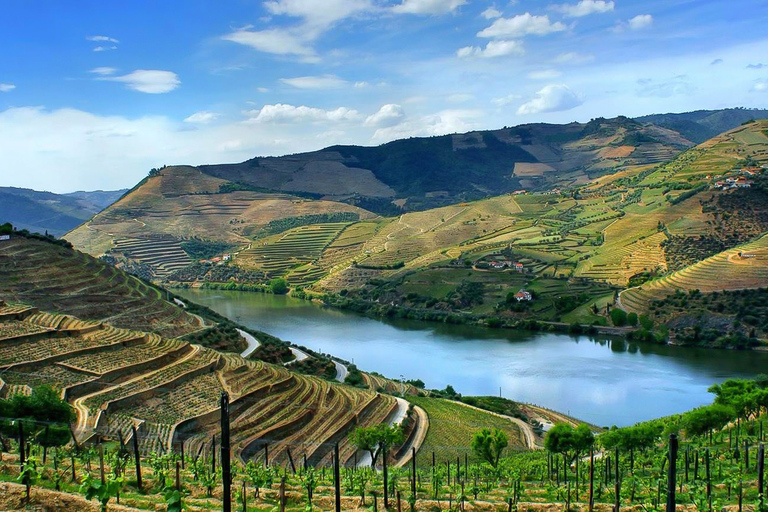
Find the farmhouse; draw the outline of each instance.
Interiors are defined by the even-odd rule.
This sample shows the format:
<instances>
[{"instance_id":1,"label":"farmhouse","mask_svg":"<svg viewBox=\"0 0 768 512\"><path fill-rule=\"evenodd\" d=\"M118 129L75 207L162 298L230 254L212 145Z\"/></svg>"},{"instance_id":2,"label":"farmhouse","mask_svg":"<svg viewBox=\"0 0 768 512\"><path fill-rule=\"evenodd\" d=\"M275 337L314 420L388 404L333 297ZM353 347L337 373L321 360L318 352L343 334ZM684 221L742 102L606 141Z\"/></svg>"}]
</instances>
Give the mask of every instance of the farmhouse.
<instances>
[{"instance_id":1,"label":"farmhouse","mask_svg":"<svg viewBox=\"0 0 768 512\"><path fill-rule=\"evenodd\" d=\"M493 268L498 269L502 269L506 267L506 262L500 261L491 261L489 265Z\"/></svg>"},{"instance_id":2,"label":"farmhouse","mask_svg":"<svg viewBox=\"0 0 768 512\"><path fill-rule=\"evenodd\" d=\"M736 186L740 187L741 188L750 188L753 182L743 177L739 177L735 182Z\"/></svg>"},{"instance_id":3,"label":"farmhouse","mask_svg":"<svg viewBox=\"0 0 768 512\"><path fill-rule=\"evenodd\" d=\"M522 290L515 294L515 298L518 302L523 301L531 301L533 297L530 293L524 290Z\"/></svg>"},{"instance_id":4,"label":"farmhouse","mask_svg":"<svg viewBox=\"0 0 768 512\"><path fill-rule=\"evenodd\" d=\"M231 254L223 254L222 259L222 261L230 261L231 259Z\"/></svg>"},{"instance_id":5,"label":"farmhouse","mask_svg":"<svg viewBox=\"0 0 768 512\"><path fill-rule=\"evenodd\" d=\"M517 262L515 264L514 262L514 267L518 272L522 272L524 271L524 267L523 263Z\"/></svg>"}]
</instances>

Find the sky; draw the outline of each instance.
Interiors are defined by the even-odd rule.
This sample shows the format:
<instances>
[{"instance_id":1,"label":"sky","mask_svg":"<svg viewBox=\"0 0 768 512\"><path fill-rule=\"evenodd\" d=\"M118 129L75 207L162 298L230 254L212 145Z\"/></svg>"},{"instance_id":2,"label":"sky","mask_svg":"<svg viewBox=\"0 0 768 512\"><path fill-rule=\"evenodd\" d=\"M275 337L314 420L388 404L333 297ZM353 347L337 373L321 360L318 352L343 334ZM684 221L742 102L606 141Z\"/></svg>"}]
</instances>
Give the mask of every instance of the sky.
<instances>
[{"instance_id":1,"label":"sky","mask_svg":"<svg viewBox=\"0 0 768 512\"><path fill-rule=\"evenodd\" d=\"M564 123L606 117L736 107L768 108L768 2L760 0L234 0L219 1L183 0L108 2L101 0L3 0L0 4L0 184L60 192L133 187L153 166L237 162L253 157L310 151L336 144L376 145L403 137L436 135L538 122Z\"/></svg>"}]
</instances>

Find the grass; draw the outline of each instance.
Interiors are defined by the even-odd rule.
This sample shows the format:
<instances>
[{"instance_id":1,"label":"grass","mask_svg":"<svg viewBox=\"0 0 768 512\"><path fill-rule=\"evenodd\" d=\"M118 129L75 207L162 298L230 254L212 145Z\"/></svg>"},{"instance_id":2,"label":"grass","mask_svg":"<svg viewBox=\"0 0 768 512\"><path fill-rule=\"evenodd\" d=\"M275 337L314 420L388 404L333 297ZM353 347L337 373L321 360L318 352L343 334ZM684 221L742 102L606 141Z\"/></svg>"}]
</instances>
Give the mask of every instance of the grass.
<instances>
[{"instance_id":1,"label":"grass","mask_svg":"<svg viewBox=\"0 0 768 512\"><path fill-rule=\"evenodd\" d=\"M420 456L417 463L422 466L431 465L431 453L434 452L438 462L454 461L458 456L463 461L465 454L469 457L470 462L479 462L469 447L474 434L483 428L498 428L506 433L511 450L523 448L524 444L522 433L517 425L508 420L483 411L479 411L451 401L443 399L419 397L408 397L410 402L424 409L429 418L429 429L425 440L420 451Z\"/></svg>"}]
</instances>

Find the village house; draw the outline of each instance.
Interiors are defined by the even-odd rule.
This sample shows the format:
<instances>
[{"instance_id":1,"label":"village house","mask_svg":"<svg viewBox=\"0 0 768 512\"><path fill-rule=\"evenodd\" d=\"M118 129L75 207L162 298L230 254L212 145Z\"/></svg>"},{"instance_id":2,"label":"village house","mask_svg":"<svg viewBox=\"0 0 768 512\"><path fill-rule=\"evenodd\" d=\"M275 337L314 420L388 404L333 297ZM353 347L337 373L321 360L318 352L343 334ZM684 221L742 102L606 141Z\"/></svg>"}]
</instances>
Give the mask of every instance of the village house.
<instances>
[{"instance_id":1,"label":"village house","mask_svg":"<svg viewBox=\"0 0 768 512\"><path fill-rule=\"evenodd\" d=\"M524 266L522 263L518 262L517 262L515 263L514 264L514 268L519 272L523 272L524 270Z\"/></svg>"},{"instance_id":2,"label":"village house","mask_svg":"<svg viewBox=\"0 0 768 512\"><path fill-rule=\"evenodd\" d=\"M518 302L523 301L531 301L532 299L532 295L528 292L524 290L522 290L515 294L515 298Z\"/></svg>"},{"instance_id":3,"label":"village house","mask_svg":"<svg viewBox=\"0 0 768 512\"><path fill-rule=\"evenodd\" d=\"M506 267L506 263L501 261L491 261L489 264L491 268L498 269L502 269Z\"/></svg>"},{"instance_id":4,"label":"village house","mask_svg":"<svg viewBox=\"0 0 768 512\"><path fill-rule=\"evenodd\" d=\"M223 254L222 259L222 261L230 261L231 259L231 254Z\"/></svg>"}]
</instances>

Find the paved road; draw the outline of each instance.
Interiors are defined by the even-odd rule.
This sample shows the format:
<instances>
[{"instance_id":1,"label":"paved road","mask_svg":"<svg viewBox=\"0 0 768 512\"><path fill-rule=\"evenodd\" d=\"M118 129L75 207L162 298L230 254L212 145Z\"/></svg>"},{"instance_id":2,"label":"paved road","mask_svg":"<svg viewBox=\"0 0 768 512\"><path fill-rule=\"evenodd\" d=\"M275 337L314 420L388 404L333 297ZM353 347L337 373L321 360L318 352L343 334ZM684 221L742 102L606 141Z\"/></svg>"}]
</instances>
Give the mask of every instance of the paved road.
<instances>
[{"instance_id":1,"label":"paved road","mask_svg":"<svg viewBox=\"0 0 768 512\"><path fill-rule=\"evenodd\" d=\"M492 412L460 402L453 402L460 405L490 414L502 418L504 418L514 423L519 426L524 436L526 445L529 449L534 450L542 449L543 448L535 443L535 434L532 427L526 422L518 418L513 417Z\"/></svg>"},{"instance_id":2,"label":"paved road","mask_svg":"<svg viewBox=\"0 0 768 512\"><path fill-rule=\"evenodd\" d=\"M346 366L340 362L333 360L336 368L336 375L335 380L342 383L344 382L348 374L348 370Z\"/></svg>"},{"instance_id":3,"label":"paved road","mask_svg":"<svg viewBox=\"0 0 768 512\"><path fill-rule=\"evenodd\" d=\"M248 333L240 329L236 329L241 336L247 341L248 345L247 349L241 353L241 357L246 358L256 350L260 345L259 341L255 337Z\"/></svg>"},{"instance_id":4,"label":"paved road","mask_svg":"<svg viewBox=\"0 0 768 512\"><path fill-rule=\"evenodd\" d=\"M405 400L403 398L395 397L397 403L396 407L390 415L387 422L390 426L399 425L406 418L409 403ZM370 467L372 460L369 452L365 451L358 456L358 467Z\"/></svg>"},{"instance_id":5,"label":"paved road","mask_svg":"<svg viewBox=\"0 0 768 512\"><path fill-rule=\"evenodd\" d=\"M307 359L311 356L308 354L297 348L293 347L289 347L295 358L295 359L284 364L287 365Z\"/></svg>"}]
</instances>

